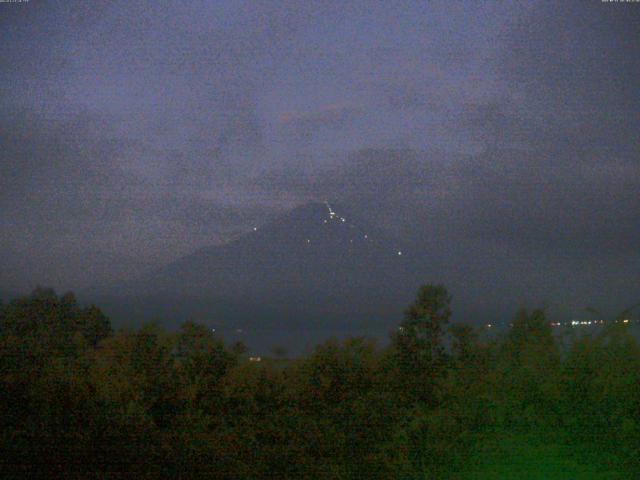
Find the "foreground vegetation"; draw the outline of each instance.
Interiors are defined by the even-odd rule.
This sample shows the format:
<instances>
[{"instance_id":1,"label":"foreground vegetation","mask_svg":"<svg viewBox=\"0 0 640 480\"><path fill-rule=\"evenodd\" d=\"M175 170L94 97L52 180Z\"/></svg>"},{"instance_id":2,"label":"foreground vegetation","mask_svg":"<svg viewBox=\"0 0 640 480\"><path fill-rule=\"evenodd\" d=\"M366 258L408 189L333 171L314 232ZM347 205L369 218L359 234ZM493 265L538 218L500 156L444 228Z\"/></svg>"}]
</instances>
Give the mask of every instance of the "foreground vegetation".
<instances>
[{"instance_id":1,"label":"foreground vegetation","mask_svg":"<svg viewBox=\"0 0 640 480\"><path fill-rule=\"evenodd\" d=\"M510 329L497 339L485 340L471 326L450 324L450 298L444 286L422 286L389 345L382 348L364 338L325 341L309 357L251 362L238 346L227 346L206 327L189 322L172 334L150 324L135 331L113 331L108 320L97 307L81 308L71 293L60 297L50 290L36 290L32 295L0 306L0 478L147 478L278 479L549 478L640 478L640 347L626 324L611 324L592 336L564 338L562 349L542 311L518 312Z\"/></svg>"}]
</instances>

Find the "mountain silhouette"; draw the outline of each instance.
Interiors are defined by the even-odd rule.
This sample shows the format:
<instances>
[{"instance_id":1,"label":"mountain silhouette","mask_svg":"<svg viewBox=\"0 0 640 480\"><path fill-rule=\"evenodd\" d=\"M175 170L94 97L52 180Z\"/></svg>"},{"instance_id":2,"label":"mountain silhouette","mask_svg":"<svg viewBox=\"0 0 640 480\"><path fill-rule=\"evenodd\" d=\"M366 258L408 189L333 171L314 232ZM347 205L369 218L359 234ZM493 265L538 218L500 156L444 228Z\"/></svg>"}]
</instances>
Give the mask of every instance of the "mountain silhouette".
<instances>
[{"instance_id":1,"label":"mountain silhouette","mask_svg":"<svg viewBox=\"0 0 640 480\"><path fill-rule=\"evenodd\" d=\"M410 253L403 250L399 243L386 238L377 228L364 225L328 202L313 202L302 206L226 244L203 248L145 276L111 289L103 298L103 303L119 305L121 311L109 312L130 322L138 318L156 318L163 322L180 321L189 318L222 329L324 329L369 333L372 328L384 329L400 320L402 309L412 297L418 280L415 275Z\"/></svg>"}]
</instances>

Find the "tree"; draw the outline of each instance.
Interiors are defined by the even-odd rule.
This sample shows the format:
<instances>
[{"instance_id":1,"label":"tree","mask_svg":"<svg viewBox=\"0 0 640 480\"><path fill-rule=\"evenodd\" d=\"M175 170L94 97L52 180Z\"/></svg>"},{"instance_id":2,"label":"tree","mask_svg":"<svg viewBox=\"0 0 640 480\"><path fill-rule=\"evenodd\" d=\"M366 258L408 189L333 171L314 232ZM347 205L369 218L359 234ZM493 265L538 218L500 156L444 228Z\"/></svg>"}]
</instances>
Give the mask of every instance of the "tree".
<instances>
[{"instance_id":1,"label":"tree","mask_svg":"<svg viewBox=\"0 0 640 480\"><path fill-rule=\"evenodd\" d=\"M231 350L235 355L239 357L245 355L248 351L248 349L245 343L241 341L237 341L232 345Z\"/></svg>"},{"instance_id":2,"label":"tree","mask_svg":"<svg viewBox=\"0 0 640 480\"><path fill-rule=\"evenodd\" d=\"M90 458L86 453L88 425L103 417L95 411L93 389L89 381L88 366L95 351L92 347L112 333L109 321L97 307L82 308L78 305L75 297L71 292L58 297L52 289L37 288L31 295L16 299L1 308L0 321L0 431L2 432L0 458L10 458L14 469L22 470L20 477L62 476L63 459ZM39 458L35 464L32 458ZM1 470L8 465L0 465Z\"/></svg>"},{"instance_id":3,"label":"tree","mask_svg":"<svg viewBox=\"0 0 640 480\"><path fill-rule=\"evenodd\" d=\"M452 352L456 360L463 362L468 361L472 356L477 348L478 335L474 328L468 325L462 324L454 324L449 328L452 338Z\"/></svg>"},{"instance_id":4,"label":"tree","mask_svg":"<svg viewBox=\"0 0 640 480\"><path fill-rule=\"evenodd\" d=\"M558 346L553 336L551 325L543 310L537 309L530 313L523 309L516 314L507 337L498 349L498 384L494 390L499 406L500 418L506 422L507 426L540 424L552 422L558 418L562 397L560 386L560 371L561 361Z\"/></svg>"},{"instance_id":5,"label":"tree","mask_svg":"<svg viewBox=\"0 0 640 480\"><path fill-rule=\"evenodd\" d=\"M91 347L96 347L100 342L108 337L112 334L112 328L109 320L98 307L92 305L84 309L83 309L80 316L79 329Z\"/></svg>"},{"instance_id":6,"label":"tree","mask_svg":"<svg viewBox=\"0 0 640 480\"><path fill-rule=\"evenodd\" d=\"M431 403L436 400L434 396L436 385L444 372L445 351L442 340L445 326L449 321L451 314L450 306L451 296L443 285L428 285L420 286L415 301L405 310L405 317L398 331L393 338L393 342L400 372L406 386L417 400Z\"/></svg>"},{"instance_id":7,"label":"tree","mask_svg":"<svg viewBox=\"0 0 640 480\"><path fill-rule=\"evenodd\" d=\"M314 478L389 478L390 472L383 473L377 450L382 443L390 438L396 417L394 413L394 402L398 393L385 382L380 362L381 358L374 342L363 338L348 338L341 342L333 338L316 347L314 353L300 362L294 370L293 381L297 380L296 401L300 411L310 423L305 442L319 465L324 465L325 476L314 475Z\"/></svg>"},{"instance_id":8,"label":"tree","mask_svg":"<svg viewBox=\"0 0 640 480\"><path fill-rule=\"evenodd\" d=\"M206 412L214 411L219 402L219 385L221 380L236 362L235 356L225 348L224 344L207 327L191 322L185 322L176 336L173 354L176 361L177 370L184 385L183 393L194 406Z\"/></svg>"}]
</instances>

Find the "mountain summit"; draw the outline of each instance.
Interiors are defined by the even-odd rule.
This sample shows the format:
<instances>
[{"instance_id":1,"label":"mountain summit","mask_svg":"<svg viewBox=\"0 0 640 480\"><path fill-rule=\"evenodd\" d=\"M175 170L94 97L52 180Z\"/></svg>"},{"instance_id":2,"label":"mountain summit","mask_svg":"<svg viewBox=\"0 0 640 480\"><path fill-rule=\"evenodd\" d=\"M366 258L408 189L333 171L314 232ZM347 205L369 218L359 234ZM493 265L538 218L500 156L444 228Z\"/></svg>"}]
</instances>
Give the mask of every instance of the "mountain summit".
<instances>
[{"instance_id":1,"label":"mountain summit","mask_svg":"<svg viewBox=\"0 0 640 480\"><path fill-rule=\"evenodd\" d=\"M139 305L133 311L144 312L143 304L150 303L168 305L166 310L152 309L155 317L173 321L191 318L201 322L220 326L243 325L247 328L296 328L338 325L342 328L379 326L392 316L397 322L416 285L409 256L395 243L351 218L328 202L313 202L299 207L227 244L203 248L112 292L110 297L128 297Z\"/></svg>"}]
</instances>

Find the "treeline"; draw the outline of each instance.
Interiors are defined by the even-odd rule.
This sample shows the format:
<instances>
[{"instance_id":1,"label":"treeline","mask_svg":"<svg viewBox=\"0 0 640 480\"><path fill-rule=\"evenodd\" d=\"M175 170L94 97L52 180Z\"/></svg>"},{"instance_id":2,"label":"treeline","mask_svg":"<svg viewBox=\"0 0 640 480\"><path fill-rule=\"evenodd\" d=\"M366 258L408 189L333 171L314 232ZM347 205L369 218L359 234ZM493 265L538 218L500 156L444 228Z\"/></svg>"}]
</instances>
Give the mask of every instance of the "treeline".
<instances>
[{"instance_id":1,"label":"treeline","mask_svg":"<svg viewBox=\"0 0 640 480\"><path fill-rule=\"evenodd\" d=\"M640 478L640 347L626 324L612 324L593 336L555 338L544 311L518 312L509 330L498 338L485 339L471 326L450 324L450 297L444 286L422 286L390 343L383 348L364 338L326 341L304 358L249 360L240 348L228 347L206 327L188 322L174 333L149 324L136 331L113 331L108 320L97 307L81 308L72 294L58 296L51 290L38 289L31 295L0 306L0 478L116 478L315 479L462 478L480 444L501 432L543 432L543 436L561 433L577 445L590 445L632 478Z\"/></svg>"}]
</instances>

